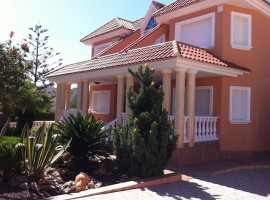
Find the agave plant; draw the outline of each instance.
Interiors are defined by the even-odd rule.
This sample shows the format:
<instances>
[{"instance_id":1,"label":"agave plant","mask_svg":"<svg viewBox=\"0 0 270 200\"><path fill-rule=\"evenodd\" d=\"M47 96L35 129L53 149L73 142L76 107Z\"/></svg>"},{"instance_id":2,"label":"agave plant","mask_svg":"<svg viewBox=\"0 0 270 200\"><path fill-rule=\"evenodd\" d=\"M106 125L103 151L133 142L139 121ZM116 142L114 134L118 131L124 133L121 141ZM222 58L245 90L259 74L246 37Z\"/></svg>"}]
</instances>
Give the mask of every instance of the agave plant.
<instances>
[{"instance_id":1,"label":"agave plant","mask_svg":"<svg viewBox=\"0 0 270 200\"><path fill-rule=\"evenodd\" d=\"M45 123L35 132L31 132L27 124L22 131L21 137L21 141L15 147L15 155L20 156L22 163L23 161L25 171L29 177L38 178L46 167L55 162L62 154L68 147L71 141L71 137L64 145L59 145L59 135L53 133L53 125L46 128Z\"/></svg>"},{"instance_id":2,"label":"agave plant","mask_svg":"<svg viewBox=\"0 0 270 200\"><path fill-rule=\"evenodd\" d=\"M79 113L75 116L71 115L63 120L56 123L57 132L61 135L62 142L67 142L72 136L72 141L69 149L68 150L70 154L74 157L75 165L81 165L79 164L87 165L88 162L100 156L108 156L108 152L112 149L106 144L105 138L106 139L110 133L111 129L104 130L103 127L105 124L99 119L94 117L93 114L89 114L84 117Z\"/></svg>"}]
</instances>

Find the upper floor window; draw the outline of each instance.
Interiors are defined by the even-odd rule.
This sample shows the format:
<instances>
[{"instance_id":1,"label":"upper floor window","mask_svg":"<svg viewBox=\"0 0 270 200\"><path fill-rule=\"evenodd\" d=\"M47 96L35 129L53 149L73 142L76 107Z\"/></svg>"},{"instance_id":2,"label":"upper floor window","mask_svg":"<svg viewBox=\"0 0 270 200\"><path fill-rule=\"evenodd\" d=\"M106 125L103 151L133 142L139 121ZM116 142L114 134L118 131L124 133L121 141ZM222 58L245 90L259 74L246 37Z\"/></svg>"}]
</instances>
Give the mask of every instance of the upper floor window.
<instances>
[{"instance_id":1,"label":"upper floor window","mask_svg":"<svg viewBox=\"0 0 270 200\"><path fill-rule=\"evenodd\" d=\"M235 12L231 12L231 44L232 48L247 50L249 50L252 48L251 45L252 23L252 19L251 15L240 13Z\"/></svg>"},{"instance_id":2,"label":"upper floor window","mask_svg":"<svg viewBox=\"0 0 270 200\"><path fill-rule=\"evenodd\" d=\"M145 32L147 32L157 26L157 22L156 21L153 17L149 20L148 24L145 29Z\"/></svg>"},{"instance_id":3,"label":"upper floor window","mask_svg":"<svg viewBox=\"0 0 270 200\"><path fill-rule=\"evenodd\" d=\"M213 48L214 46L215 30L215 13L209 13L211 14L206 14L201 16L182 21L175 24L175 39L181 42L187 43L196 46L204 48Z\"/></svg>"},{"instance_id":4,"label":"upper floor window","mask_svg":"<svg viewBox=\"0 0 270 200\"><path fill-rule=\"evenodd\" d=\"M229 119L231 123L249 123L250 121L250 114L251 94L251 88L249 87L243 87L231 86L230 89L230 110Z\"/></svg>"},{"instance_id":5,"label":"upper floor window","mask_svg":"<svg viewBox=\"0 0 270 200\"><path fill-rule=\"evenodd\" d=\"M155 45L156 44L164 43L165 41L165 35L163 35L160 37L156 40L155 40L153 44Z\"/></svg>"}]
</instances>

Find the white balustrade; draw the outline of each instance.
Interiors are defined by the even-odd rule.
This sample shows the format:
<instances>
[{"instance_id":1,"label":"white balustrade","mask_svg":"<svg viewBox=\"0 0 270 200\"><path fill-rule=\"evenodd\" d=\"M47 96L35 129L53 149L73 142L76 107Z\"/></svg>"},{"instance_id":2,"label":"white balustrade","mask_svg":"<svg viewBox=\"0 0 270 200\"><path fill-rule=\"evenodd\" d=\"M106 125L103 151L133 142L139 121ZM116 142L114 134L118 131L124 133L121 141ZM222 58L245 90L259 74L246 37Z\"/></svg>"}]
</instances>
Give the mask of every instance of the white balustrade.
<instances>
[{"instance_id":1,"label":"white balustrade","mask_svg":"<svg viewBox=\"0 0 270 200\"><path fill-rule=\"evenodd\" d=\"M115 129L117 124L117 119L115 119L101 128L104 130L114 127ZM105 142L112 142L113 140L113 136L110 132L108 136L105 140L107 141Z\"/></svg>"},{"instance_id":2,"label":"white balustrade","mask_svg":"<svg viewBox=\"0 0 270 200\"><path fill-rule=\"evenodd\" d=\"M219 140L219 139L216 134L216 124L218 117L199 116L196 116L195 119L195 125L194 129L195 137L195 142L210 141Z\"/></svg>"},{"instance_id":3,"label":"white balustrade","mask_svg":"<svg viewBox=\"0 0 270 200\"><path fill-rule=\"evenodd\" d=\"M126 122L126 113L122 112L121 115L121 122L122 126L125 126Z\"/></svg>"},{"instance_id":4,"label":"white balustrade","mask_svg":"<svg viewBox=\"0 0 270 200\"><path fill-rule=\"evenodd\" d=\"M17 124L17 122L10 122L9 124L9 128L16 128Z\"/></svg>"},{"instance_id":5,"label":"white balustrade","mask_svg":"<svg viewBox=\"0 0 270 200\"><path fill-rule=\"evenodd\" d=\"M187 131L186 126L188 118L186 115L184 118L184 131L183 129L184 133L184 137L183 141L184 143L188 143L189 141L187 137L187 133L186 129ZM173 123L173 127L174 129L175 116L170 115L168 116L169 120Z\"/></svg>"},{"instance_id":6,"label":"white balustrade","mask_svg":"<svg viewBox=\"0 0 270 200\"><path fill-rule=\"evenodd\" d=\"M42 125L43 125L44 122L45 124L46 125L50 125L56 122L54 121L34 121L32 127L33 128L34 127L38 127Z\"/></svg>"},{"instance_id":7,"label":"white balustrade","mask_svg":"<svg viewBox=\"0 0 270 200\"><path fill-rule=\"evenodd\" d=\"M64 118L69 116L70 115L76 116L79 112L80 113L82 114L82 110L72 109L64 109L64 115L63 116Z\"/></svg>"}]
</instances>

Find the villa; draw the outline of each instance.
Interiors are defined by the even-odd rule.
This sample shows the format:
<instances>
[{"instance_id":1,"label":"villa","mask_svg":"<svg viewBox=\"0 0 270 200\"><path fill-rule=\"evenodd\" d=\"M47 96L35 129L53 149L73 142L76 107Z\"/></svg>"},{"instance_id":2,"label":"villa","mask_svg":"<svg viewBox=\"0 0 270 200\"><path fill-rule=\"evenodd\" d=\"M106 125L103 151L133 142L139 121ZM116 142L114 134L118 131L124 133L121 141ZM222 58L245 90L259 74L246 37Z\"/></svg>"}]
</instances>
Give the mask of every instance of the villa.
<instances>
[{"instance_id":1,"label":"villa","mask_svg":"<svg viewBox=\"0 0 270 200\"><path fill-rule=\"evenodd\" d=\"M138 84L128 72L128 68L135 70L146 63L155 70L154 79L157 85L162 85L164 92L163 108L167 110L174 125L174 130L179 136L176 149L170 162L176 166L213 160L238 158L243 159L266 156L270 156L270 75L269 71L270 63L269 55L270 39L270 4L263 0L178 0L166 6L153 0L144 17L135 21L118 18L113 19L81 39L82 43L89 46L92 52L90 60L67 65L51 73L47 77L50 81L57 83L56 120L66 116L70 113L92 113L110 125L119 124L125 124L126 118L131 112L127 104L125 95L131 85ZM76 109L70 109L71 84L77 84L78 88Z\"/></svg>"}]
</instances>

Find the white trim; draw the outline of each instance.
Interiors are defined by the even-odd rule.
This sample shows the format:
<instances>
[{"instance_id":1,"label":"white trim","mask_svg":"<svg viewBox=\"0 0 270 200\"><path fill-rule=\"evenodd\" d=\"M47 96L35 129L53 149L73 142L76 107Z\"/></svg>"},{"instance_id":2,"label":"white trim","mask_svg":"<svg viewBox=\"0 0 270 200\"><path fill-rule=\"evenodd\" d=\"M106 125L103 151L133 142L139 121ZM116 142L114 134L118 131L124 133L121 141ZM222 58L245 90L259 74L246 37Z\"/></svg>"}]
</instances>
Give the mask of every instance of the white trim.
<instances>
[{"instance_id":1,"label":"white trim","mask_svg":"<svg viewBox=\"0 0 270 200\"><path fill-rule=\"evenodd\" d=\"M230 86L229 104L229 120L231 124L247 124L251 122L250 120L250 116L251 100L251 89L250 87L236 86ZM233 117L232 115L233 111L232 110L232 106L233 90L240 90L247 91L247 114L246 119L240 120L236 120L231 117Z\"/></svg>"},{"instance_id":2,"label":"white trim","mask_svg":"<svg viewBox=\"0 0 270 200\"><path fill-rule=\"evenodd\" d=\"M208 14L207 14L196 17L186 20L175 23L175 40L182 42L181 41L181 32L182 26L183 26L197 22L199 22L203 20L210 19L211 19L212 24L211 27L211 44L208 46L201 46L201 48L213 48L215 45L215 13L213 12Z\"/></svg>"},{"instance_id":3,"label":"white trim","mask_svg":"<svg viewBox=\"0 0 270 200\"><path fill-rule=\"evenodd\" d=\"M234 5L238 7L242 6L239 6L239 2L242 3L246 3L248 8L253 9L255 9L260 12L267 16L269 19L270 15L270 8L265 2L258 0L207 0L189 6L178 9L172 12L166 13L166 14L155 17L158 23L162 24L170 24L170 20L173 19L192 13L212 7L221 5L223 4Z\"/></svg>"},{"instance_id":4,"label":"white trim","mask_svg":"<svg viewBox=\"0 0 270 200\"><path fill-rule=\"evenodd\" d=\"M141 24L141 35L144 35L145 34L145 30L154 12L158 10L156 8L153 4L153 2L152 2L143 20Z\"/></svg>"},{"instance_id":5,"label":"white trim","mask_svg":"<svg viewBox=\"0 0 270 200\"><path fill-rule=\"evenodd\" d=\"M95 56L106 48L110 46L112 43L113 42L106 42L108 43L104 43L99 45L93 46L93 56L91 57L94 57ZM100 48L104 48L103 49L99 51Z\"/></svg>"},{"instance_id":6,"label":"white trim","mask_svg":"<svg viewBox=\"0 0 270 200\"><path fill-rule=\"evenodd\" d=\"M110 103L111 91L109 90L102 90L100 91L93 91L92 94L92 108L91 112L94 113L99 114L103 114L108 115L110 112ZM100 94L102 93L108 93L110 97L109 98L109 111L107 112L101 112L95 111L94 106L94 98L96 94Z\"/></svg>"},{"instance_id":7,"label":"white trim","mask_svg":"<svg viewBox=\"0 0 270 200\"><path fill-rule=\"evenodd\" d=\"M252 49L252 16L248 14L245 14L237 12L231 11L231 20L230 29L231 27L230 39L231 47L237 49L245 50L249 50ZM237 16L249 19L248 20L248 45L240 45L234 44L234 17Z\"/></svg>"}]
</instances>

